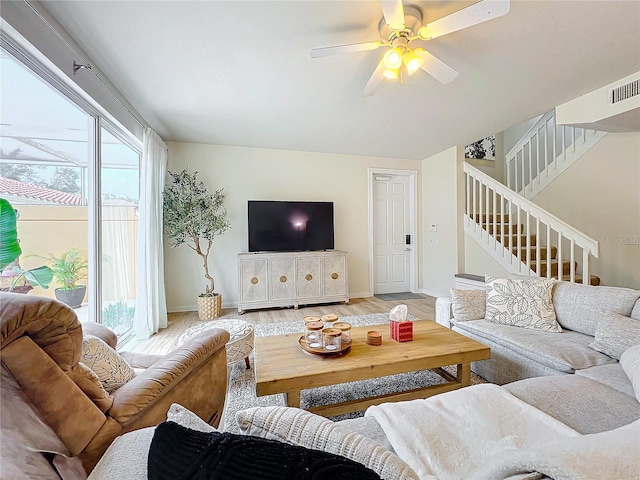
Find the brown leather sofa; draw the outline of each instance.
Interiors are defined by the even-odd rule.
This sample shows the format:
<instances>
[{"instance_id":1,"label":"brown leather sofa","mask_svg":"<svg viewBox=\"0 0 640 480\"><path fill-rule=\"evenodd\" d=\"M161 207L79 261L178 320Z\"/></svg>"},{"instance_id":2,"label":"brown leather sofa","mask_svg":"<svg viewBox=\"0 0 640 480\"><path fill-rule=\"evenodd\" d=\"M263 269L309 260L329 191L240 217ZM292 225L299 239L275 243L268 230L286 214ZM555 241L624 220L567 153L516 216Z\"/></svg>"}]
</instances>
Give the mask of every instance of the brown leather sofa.
<instances>
[{"instance_id":1,"label":"brown leather sofa","mask_svg":"<svg viewBox=\"0 0 640 480\"><path fill-rule=\"evenodd\" d=\"M25 460L25 451L42 450L50 452L55 450L47 446L19 445L30 434L22 419L24 412L31 411L53 431L66 449L56 463L56 456L49 453L42 454L55 472L58 464L81 461L85 471L89 473L114 439L126 432L162 423L171 404L180 403L217 428L226 396L227 370L225 345L229 338L228 332L221 329L212 329L204 332L165 356L121 353L134 368L146 368L126 384L110 394L104 390L96 375L81 362L83 327L72 309L53 299L28 295L0 293L1 346L3 405L1 415L2 425L1 468L2 478L11 478L11 451L31 468L34 463L33 457ZM108 329L94 324L85 324L88 331L115 347L117 339ZM15 465L16 471L27 467ZM46 471L41 478L50 478ZM15 385L15 390L10 392L11 385Z\"/></svg>"}]
</instances>

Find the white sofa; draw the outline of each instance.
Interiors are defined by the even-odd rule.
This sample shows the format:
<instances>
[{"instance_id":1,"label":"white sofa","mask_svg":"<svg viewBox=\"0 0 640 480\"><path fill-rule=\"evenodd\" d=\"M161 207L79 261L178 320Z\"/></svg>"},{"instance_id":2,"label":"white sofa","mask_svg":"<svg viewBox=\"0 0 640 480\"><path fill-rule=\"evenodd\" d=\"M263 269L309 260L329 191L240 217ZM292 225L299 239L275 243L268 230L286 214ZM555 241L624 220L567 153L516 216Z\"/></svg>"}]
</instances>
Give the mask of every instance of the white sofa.
<instances>
[{"instance_id":1,"label":"white sofa","mask_svg":"<svg viewBox=\"0 0 640 480\"><path fill-rule=\"evenodd\" d=\"M560 281L553 286L552 298L557 320L564 331L560 334L499 324L482 318L466 321L455 320L451 297L441 297L436 300L436 322L491 347L491 359L471 364L473 371L490 382L502 385L526 378L577 373L594 379L628 394L632 394L630 385L621 371L616 359L591 348L599 323L608 319L608 315L617 315L637 320L640 330L640 291L627 288L585 285Z\"/></svg>"}]
</instances>

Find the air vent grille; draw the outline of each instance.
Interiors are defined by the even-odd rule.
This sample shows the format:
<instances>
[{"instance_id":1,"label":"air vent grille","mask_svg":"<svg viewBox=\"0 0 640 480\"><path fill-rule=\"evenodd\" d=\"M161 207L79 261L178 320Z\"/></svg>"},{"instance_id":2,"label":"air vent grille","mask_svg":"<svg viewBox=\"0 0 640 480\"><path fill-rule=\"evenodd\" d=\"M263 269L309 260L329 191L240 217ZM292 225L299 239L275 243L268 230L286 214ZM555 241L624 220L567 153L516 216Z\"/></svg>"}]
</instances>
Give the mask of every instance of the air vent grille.
<instances>
[{"instance_id":1,"label":"air vent grille","mask_svg":"<svg viewBox=\"0 0 640 480\"><path fill-rule=\"evenodd\" d=\"M640 78L631 82L613 89L612 88L611 95L611 104L615 104L640 94Z\"/></svg>"}]
</instances>

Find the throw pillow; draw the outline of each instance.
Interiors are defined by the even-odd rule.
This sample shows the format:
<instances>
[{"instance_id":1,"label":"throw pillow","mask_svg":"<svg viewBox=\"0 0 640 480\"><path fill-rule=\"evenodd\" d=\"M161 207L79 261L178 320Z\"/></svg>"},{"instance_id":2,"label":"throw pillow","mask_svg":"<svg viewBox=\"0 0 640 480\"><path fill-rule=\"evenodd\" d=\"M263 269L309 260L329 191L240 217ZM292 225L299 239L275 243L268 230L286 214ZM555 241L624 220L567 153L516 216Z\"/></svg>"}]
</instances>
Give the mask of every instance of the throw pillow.
<instances>
[{"instance_id":1,"label":"throw pillow","mask_svg":"<svg viewBox=\"0 0 640 480\"><path fill-rule=\"evenodd\" d=\"M206 422L194 413L181 405L176 403L172 404L167 413L167 420L172 421L190 429L207 433L217 431L217 429Z\"/></svg>"},{"instance_id":2,"label":"throw pillow","mask_svg":"<svg viewBox=\"0 0 640 480\"><path fill-rule=\"evenodd\" d=\"M419 480L417 474L399 457L366 436L353 432L325 418L297 408L275 406L271 407L256 407L236 412L236 421L242 434L282 441L293 445L297 445L316 450L321 450L346 457L372 469L383 478L389 480Z\"/></svg>"},{"instance_id":3,"label":"throw pillow","mask_svg":"<svg viewBox=\"0 0 640 480\"><path fill-rule=\"evenodd\" d=\"M486 305L486 294L485 290L473 290L457 289L451 288L450 291L452 302L452 308L453 316L456 321L466 321L482 319L485 317Z\"/></svg>"},{"instance_id":4,"label":"throw pillow","mask_svg":"<svg viewBox=\"0 0 640 480\"><path fill-rule=\"evenodd\" d=\"M376 473L360 464L341 456L267 439L217 432L208 433L191 430L172 422L164 422L157 426L149 449L148 466L148 480L172 480L176 479L213 480L217 479L234 480L252 480L258 478L265 480L285 480L289 479L312 480L328 479L345 480L380 480Z\"/></svg>"},{"instance_id":5,"label":"throw pillow","mask_svg":"<svg viewBox=\"0 0 640 480\"><path fill-rule=\"evenodd\" d=\"M598 324L593 342L588 346L611 357L616 359L620 359L621 355L630 347L640 344L640 321L611 312L604 315Z\"/></svg>"},{"instance_id":6,"label":"throw pillow","mask_svg":"<svg viewBox=\"0 0 640 480\"><path fill-rule=\"evenodd\" d=\"M82 357L81 361L93 371L98 377L104 388L107 392L111 393L135 377L135 372L129 364L111 347L99 338L91 335L85 335L83 339L82 353Z\"/></svg>"},{"instance_id":7,"label":"throw pillow","mask_svg":"<svg viewBox=\"0 0 640 480\"><path fill-rule=\"evenodd\" d=\"M620 363L625 373L631 381L636 398L640 401L640 345L637 345L626 350L620 357Z\"/></svg>"},{"instance_id":8,"label":"throw pillow","mask_svg":"<svg viewBox=\"0 0 640 480\"><path fill-rule=\"evenodd\" d=\"M496 323L532 329L537 329L557 333L561 333L562 329L557 321L552 300L552 289L556 279L536 278L523 280L515 279L495 278L485 275L486 298L486 319Z\"/></svg>"}]
</instances>

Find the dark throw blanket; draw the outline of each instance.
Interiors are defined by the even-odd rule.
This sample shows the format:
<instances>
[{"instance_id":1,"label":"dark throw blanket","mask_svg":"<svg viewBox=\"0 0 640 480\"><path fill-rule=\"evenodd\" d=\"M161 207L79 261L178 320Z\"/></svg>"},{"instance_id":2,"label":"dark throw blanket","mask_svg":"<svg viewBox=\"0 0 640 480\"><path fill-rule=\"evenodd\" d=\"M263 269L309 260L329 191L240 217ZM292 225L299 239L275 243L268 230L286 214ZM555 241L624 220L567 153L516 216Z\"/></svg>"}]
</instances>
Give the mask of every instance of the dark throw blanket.
<instances>
[{"instance_id":1,"label":"dark throw blanket","mask_svg":"<svg viewBox=\"0 0 640 480\"><path fill-rule=\"evenodd\" d=\"M204 433L188 429L173 422L165 422L157 426L149 451L148 464L148 480L184 480L188 479L209 480L337 480L380 480L376 473L362 465L349 459L336 455L267 439L218 432Z\"/></svg>"}]
</instances>

